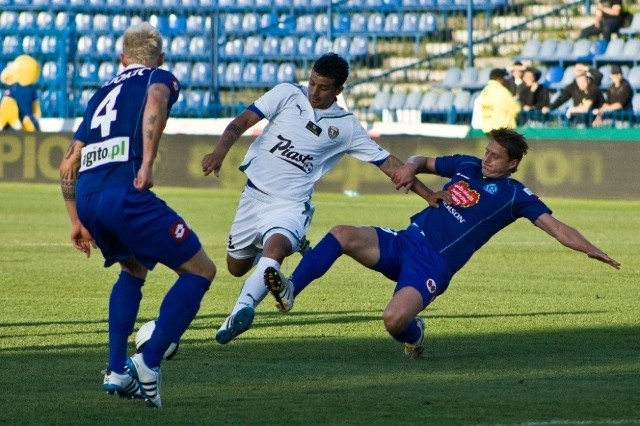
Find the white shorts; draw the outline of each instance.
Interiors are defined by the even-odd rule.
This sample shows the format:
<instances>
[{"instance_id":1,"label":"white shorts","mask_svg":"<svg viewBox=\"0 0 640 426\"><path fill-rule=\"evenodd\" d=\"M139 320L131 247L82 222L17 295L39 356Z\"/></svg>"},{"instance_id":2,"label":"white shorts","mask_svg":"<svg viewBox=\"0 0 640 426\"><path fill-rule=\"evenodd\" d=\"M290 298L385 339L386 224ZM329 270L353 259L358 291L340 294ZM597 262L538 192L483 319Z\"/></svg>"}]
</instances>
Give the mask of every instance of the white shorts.
<instances>
[{"instance_id":1,"label":"white shorts","mask_svg":"<svg viewBox=\"0 0 640 426\"><path fill-rule=\"evenodd\" d=\"M290 241L293 248L293 252L297 251L310 226L315 207L311 202L302 203L279 199L265 194L258 190L247 186L242 193L234 220L231 226L228 242L228 255L237 259L253 258L262 250L264 241L272 234L277 233L286 236Z\"/></svg>"}]
</instances>

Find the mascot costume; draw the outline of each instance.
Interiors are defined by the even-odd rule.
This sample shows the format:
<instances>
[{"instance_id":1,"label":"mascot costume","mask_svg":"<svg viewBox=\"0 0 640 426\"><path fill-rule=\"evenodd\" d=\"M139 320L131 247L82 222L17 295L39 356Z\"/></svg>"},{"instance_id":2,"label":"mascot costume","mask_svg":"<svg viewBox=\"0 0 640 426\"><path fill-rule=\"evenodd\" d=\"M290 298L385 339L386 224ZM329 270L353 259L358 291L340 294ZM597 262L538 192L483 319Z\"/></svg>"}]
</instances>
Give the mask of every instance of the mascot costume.
<instances>
[{"instance_id":1,"label":"mascot costume","mask_svg":"<svg viewBox=\"0 0 640 426\"><path fill-rule=\"evenodd\" d=\"M20 55L6 66L0 75L0 81L6 86L0 104L0 132L6 128L31 132L39 130L40 107L35 86L40 74L40 66L35 59L27 55Z\"/></svg>"}]
</instances>

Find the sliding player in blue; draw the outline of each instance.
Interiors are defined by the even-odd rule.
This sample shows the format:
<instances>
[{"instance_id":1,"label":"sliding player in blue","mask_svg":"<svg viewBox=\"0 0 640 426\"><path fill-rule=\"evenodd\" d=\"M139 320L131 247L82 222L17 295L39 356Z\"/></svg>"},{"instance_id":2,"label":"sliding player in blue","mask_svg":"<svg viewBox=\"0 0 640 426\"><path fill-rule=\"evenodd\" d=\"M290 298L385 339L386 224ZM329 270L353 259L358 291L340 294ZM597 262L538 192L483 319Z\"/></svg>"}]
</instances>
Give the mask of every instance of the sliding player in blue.
<instances>
[{"instance_id":1,"label":"sliding player in blue","mask_svg":"<svg viewBox=\"0 0 640 426\"><path fill-rule=\"evenodd\" d=\"M592 244L575 229L553 217L549 208L531 191L512 177L528 148L525 138L514 130L501 128L489 132L485 155L481 158L465 155L457 155L434 158L419 156L412 157L391 175L398 189L411 184L418 173L430 173L451 179L443 188L451 195L451 202L441 201L438 208L428 207L410 218L410 224L406 229L397 231L379 227L336 226L311 250L304 256L289 279L273 268L265 270L265 284L276 300L278 309L286 313L292 308L294 299L306 286L326 273L339 256L346 254L368 268L379 272L397 283L393 296L383 314L385 328L394 339L404 344L405 354L410 358L418 358L424 350L425 322L416 316L446 290L452 277L492 236L522 216L566 246L619 269L620 264Z\"/></svg>"},{"instance_id":2,"label":"sliding player in blue","mask_svg":"<svg viewBox=\"0 0 640 426\"><path fill-rule=\"evenodd\" d=\"M144 22L128 29L124 34L121 60L126 69L102 86L89 101L82 121L60 166L61 186L67 210L71 220L71 239L75 248L89 255L92 246L100 248L105 260L105 268L119 262L121 271L112 289L109 304L109 359L103 389L111 394L116 393L123 397L143 397L149 406L160 408L160 365L164 354L171 343L178 342L198 312L200 304L216 273L215 265L204 251L197 236L180 216L150 190L153 185L153 167L160 140L172 106L179 97L180 85L173 74L160 68L164 59L161 34L148 23ZM147 275L160 262L178 273L178 278L162 302L154 331L142 352L127 359L127 341L134 328L142 296L142 289Z\"/></svg>"}]
</instances>

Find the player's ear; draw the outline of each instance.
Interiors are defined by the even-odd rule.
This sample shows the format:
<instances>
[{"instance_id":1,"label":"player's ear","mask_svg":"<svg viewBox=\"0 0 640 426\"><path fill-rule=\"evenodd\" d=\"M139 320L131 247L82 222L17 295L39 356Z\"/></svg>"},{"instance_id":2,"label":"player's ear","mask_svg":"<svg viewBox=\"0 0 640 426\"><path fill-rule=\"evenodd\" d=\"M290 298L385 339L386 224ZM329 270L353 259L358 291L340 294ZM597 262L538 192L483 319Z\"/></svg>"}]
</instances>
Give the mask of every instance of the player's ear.
<instances>
[{"instance_id":1,"label":"player's ear","mask_svg":"<svg viewBox=\"0 0 640 426\"><path fill-rule=\"evenodd\" d=\"M341 94L344 88L344 85L336 89L336 91L335 95L337 96Z\"/></svg>"},{"instance_id":2,"label":"player's ear","mask_svg":"<svg viewBox=\"0 0 640 426\"><path fill-rule=\"evenodd\" d=\"M163 54L162 52L158 58L157 64L157 68L158 67L162 66L164 62L165 56L164 51Z\"/></svg>"}]
</instances>

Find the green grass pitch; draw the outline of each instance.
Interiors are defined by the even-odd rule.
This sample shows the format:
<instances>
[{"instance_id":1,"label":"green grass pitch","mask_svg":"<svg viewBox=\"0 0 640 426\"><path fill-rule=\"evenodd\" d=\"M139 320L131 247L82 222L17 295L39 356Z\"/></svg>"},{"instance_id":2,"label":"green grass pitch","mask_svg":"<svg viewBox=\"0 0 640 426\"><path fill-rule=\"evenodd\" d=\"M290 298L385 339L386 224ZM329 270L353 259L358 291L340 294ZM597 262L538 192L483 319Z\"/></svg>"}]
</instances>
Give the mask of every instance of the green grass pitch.
<instances>
[{"instance_id":1,"label":"green grass pitch","mask_svg":"<svg viewBox=\"0 0 640 426\"><path fill-rule=\"evenodd\" d=\"M306 424L349 425L640 425L640 202L546 199L557 217L580 230L585 236L623 264L619 271L565 248L523 219L491 240L453 280L447 292L423 313L427 320L427 346L423 360L405 360L401 346L385 333L381 317L394 283L342 257L326 275L304 291L290 314L279 314L269 298L259 307L253 328L226 346L216 344L213 335L234 304L241 282L226 271L224 259L227 233L240 194L200 189L157 188L157 193L188 220L217 264L219 272L191 328L185 333L176 359L163 364L163 410L150 410L140 401L121 400L100 391L106 358L107 299L118 268L104 269L99 251L87 259L68 244L68 220L57 185L0 183L0 424L13 425L159 425L287 425ZM335 224L370 224L404 229L409 215L424 205L415 195L367 195L350 198L335 194L316 194L317 210L309 237L314 244ZM138 326L156 316L159 302L174 280L172 271L160 266L147 278ZM284 261L284 272L291 272L300 258L297 254Z\"/></svg>"}]
</instances>

